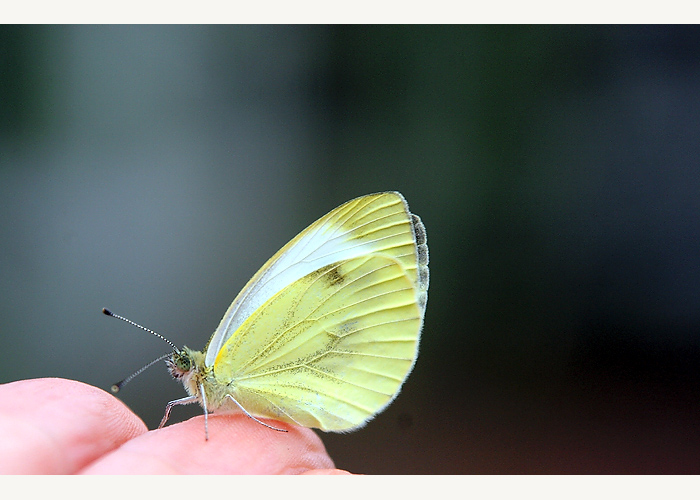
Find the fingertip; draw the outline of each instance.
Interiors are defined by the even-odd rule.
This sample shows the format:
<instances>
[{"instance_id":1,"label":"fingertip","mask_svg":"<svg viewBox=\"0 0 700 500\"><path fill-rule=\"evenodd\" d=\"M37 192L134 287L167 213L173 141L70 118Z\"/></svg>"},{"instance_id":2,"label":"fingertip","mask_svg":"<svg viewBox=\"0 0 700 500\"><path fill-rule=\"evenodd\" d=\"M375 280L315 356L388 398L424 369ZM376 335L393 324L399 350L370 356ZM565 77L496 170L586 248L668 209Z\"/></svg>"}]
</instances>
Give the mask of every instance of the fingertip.
<instances>
[{"instance_id":1,"label":"fingertip","mask_svg":"<svg viewBox=\"0 0 700 500\"><path fill-rule=\"evenodd\" d=\"M120 401L101 389L76 381L57 378L43 378L17 381L0 386L0 414L3 419L4 436L3 453L0 457L0 472L67 474L76 472L87 464L147 430L145 424Z\"/></svg>"}]
</instances>

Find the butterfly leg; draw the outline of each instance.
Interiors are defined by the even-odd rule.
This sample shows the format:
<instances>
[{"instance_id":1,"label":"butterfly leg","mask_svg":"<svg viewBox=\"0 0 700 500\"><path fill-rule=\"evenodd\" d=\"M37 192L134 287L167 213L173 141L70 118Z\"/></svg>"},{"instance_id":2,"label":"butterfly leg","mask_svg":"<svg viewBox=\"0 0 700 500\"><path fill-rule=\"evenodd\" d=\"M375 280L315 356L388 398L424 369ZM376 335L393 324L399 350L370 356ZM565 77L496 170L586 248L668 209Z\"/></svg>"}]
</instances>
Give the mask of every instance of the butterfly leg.
<instances>
[{"instance_id":1,"label":"butterfly leg","mask_svg":"<svg viewBox=\"0 0 700 500\"><path fill-rule=\"evenodd\" d=\"M248 417L264 426L276 431L285 432L289 432L286 430L277 428L273 426L267 424L259 420L253 416L240 405L232 395L226 393L226 397L235 403Z\"/></svg>"},{"instance_id":2,"label":"butterfly leg","mask_svg":"<svg viewBox=\"0 0 700 500\"><path fill-rule=\"evenodd\" d=\"M189 397L182 398L177 400L171 401L166 405L165 413L158 427L159 429L163 427L167 421L170 415L170 413L173 407L179 405L184 405L193 403L197 402L197 398L194 396L187 396Z\"/></svg>"},{"instance_id":3,"label":"butterfly leg","mask_svg":"<svg viewBox=\"0 0 700 500\"><path fill-rule=\"evenodd\" d=\"M208 409L206 397L206 394L204 390L203 384L201 382L197 385L199 386L200 393L202 400L202 406L204 411L205 425L205 441L208 441Z\"/></svg>"}]
</instances>

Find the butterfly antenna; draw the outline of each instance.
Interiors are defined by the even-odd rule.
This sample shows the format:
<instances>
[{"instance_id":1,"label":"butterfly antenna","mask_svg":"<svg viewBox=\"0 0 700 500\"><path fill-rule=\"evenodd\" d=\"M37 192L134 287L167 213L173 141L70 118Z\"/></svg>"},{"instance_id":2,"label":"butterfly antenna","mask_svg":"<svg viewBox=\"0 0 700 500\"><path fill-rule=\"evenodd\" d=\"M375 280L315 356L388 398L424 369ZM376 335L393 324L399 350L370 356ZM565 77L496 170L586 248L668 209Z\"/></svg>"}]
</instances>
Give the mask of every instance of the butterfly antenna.
<instances>
[{"instance_id":1,"label":"butterfly antenna","mask_svg":"<svg viewBox=\"0 0 700 500\"><path fill-rule=\"evenodd\" d=\"M180 349L172 342L163 336L154 331L132 321L126 318L119 315L113 313L109 310L103 307L102 311L104 314L121 320L126 322L138 328L150 333L166 342L173 348L174 352L179 353Z\"/></svg>"},{"instance_id":2,"label":"butterfly antenna","mask_svg":"<svg viewBox=\"0 0 700 500\"><path fill-rule=\"evenodd\" d=\"M138 328L150 333L168 343L173 348L174 352L179 353L180 349L168 339L154 331L136 323L126 318L116 314L105 308L101 311L106 315L122 320ZM163 355L152 361L126 378L114 384L111 388L112 392L117 393L125 385L134 378L156 363L172 355L169 353L164 355Z\"/></svg>"},{"instance_id":3,"label":"butterfly antenna","mask_svg":"<svg viewBox=\"0 0 700 500\"><path fill-rule=\"evenodd\" d=\"M120 391L122 387L134 378L153 365L162 360L168 358L172 354L168 353L157 358L146 365L129 376L122 380L112 385L111 388L112 392L116 393Z\"/></svg>"}]
</instances>

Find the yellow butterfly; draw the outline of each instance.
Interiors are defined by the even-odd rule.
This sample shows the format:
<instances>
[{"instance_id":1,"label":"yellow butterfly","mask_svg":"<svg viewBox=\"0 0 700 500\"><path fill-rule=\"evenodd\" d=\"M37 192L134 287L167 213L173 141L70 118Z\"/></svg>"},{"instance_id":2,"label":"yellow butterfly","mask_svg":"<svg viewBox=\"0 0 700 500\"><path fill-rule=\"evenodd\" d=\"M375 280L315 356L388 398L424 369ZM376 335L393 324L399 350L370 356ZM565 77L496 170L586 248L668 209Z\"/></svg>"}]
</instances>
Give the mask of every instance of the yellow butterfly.
<instances>
[{"instance_id":1,"label":"yellow butterfly","mask_svg":"<svg viewBox=\"0 0 700 500\"><path fill-rule=\"evenodd\" d=\"M279 430L257 419L264 418L335 432L350 431L363 426L394 399L415 363L426 304L429 279L426 233L420 218L410 213L405 199L397 192L386 192L360 197L343 204L309 226L274 255L253 277L234 300L203 352L176 346L166 361L171 375L182 382L189 396L169 402L159 428L164 426L173 406L198 402L204 409L206 426L208 413L222 410L242 412L266 426ZM121 318L104 309L106 314Z\"/></svg>"}]
</instances>

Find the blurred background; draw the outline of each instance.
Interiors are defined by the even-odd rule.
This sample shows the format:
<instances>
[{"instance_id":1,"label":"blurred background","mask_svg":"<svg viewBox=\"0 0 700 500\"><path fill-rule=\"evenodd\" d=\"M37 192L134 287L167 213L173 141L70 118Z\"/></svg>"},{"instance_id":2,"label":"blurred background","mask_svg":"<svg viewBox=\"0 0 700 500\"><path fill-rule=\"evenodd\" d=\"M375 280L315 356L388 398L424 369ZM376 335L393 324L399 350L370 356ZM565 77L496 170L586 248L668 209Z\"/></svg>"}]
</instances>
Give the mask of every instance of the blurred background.
<instances>
[{"instance_id":1,"label":"blurred background","mask_svg":"<svg viewBox=\"0 0 700 500\"><path fill-rule=\"evenodd\" d=\"M399 190L426 225L430 250L431 285L420 354L415 369L394 404L359 432L343 435L320 434L337 467L363 473L700 473L700 28L672 26L247 26L2 26L0 32L0 326L3 350L0 382L52 376L79 380L105 389L169 349L159 340L100 313L103 306L164 334L177 344L202 349L233 298L265 260L313 220L349 199L376 191ZM167 402L185 394L160 363L134 380L118 395L154 429ZM178 407L174 421L202 413L197 407Z\"/></svg>"}]
</instances>

